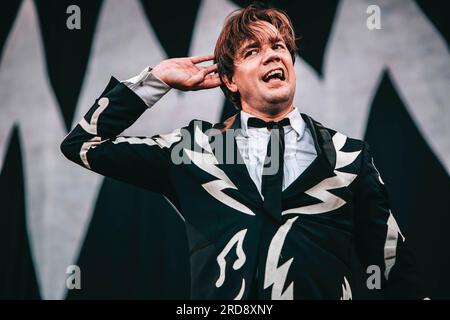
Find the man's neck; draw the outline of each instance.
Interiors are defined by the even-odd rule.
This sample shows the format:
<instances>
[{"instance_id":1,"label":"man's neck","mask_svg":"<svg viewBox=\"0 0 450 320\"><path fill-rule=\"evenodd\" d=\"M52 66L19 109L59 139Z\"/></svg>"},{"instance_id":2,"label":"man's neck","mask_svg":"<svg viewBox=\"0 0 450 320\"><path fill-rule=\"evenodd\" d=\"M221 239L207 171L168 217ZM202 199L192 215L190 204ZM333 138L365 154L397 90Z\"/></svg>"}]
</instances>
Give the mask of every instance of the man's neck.
<instances>
[{"instance_id":1,"label":"man's neck","mask_svg":"<svg viewBox=\"0 0 450 320\"><path fill-rule=\"evenodd\" d=\"M275 114L270 114L251 108L247 108L243 107L243 111L248 113L254 116L267 122L272 121L279 121L281 120L294 109L293 105L290 106L290 107Z\"/></svg>"}]
</instances>

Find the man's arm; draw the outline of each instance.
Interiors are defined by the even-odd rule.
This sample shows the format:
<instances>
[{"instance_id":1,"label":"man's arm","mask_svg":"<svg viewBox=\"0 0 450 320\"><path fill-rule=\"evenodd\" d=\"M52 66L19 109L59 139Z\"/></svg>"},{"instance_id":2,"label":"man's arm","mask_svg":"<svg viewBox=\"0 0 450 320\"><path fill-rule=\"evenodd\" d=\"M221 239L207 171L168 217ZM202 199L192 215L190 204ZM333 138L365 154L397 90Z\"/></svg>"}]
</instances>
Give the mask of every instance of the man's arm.
<instances>
[{"instance_id":1,"label":"man's arm","mask_svg":"<svg viewBox=\"0 0 450 320\"><path fill-rule=\"evenodd\" d=\"M383 297L387 299L424 299L420 274L410 251L407 246L406 240L401 232L391 211L385 186L375 166L367 144L365 144L362 153L361 171L356 181L355 202L356 251L365 268L371 265L379 266L382 272L381 287Z\"/></svg>"},{"instance_id":2,"label":"man's arm","mask_svg":"<svg viewBox=\"0 0 450 320\"><path fill-rule=\"evenodd\" d=\"M145 81L137 81L138 85L150 86L154 82L156 87L150 88L140 88L145 90L146 94L136 92L136 88L131 88L113 78L99 98L77 125L66 137L61 145L61 150L68 159L84 167L97 173L157 192L167 194L170 188L167 176L168 169L171 164L170 154L169 150L171 145L181 139L181 134L176 131L167 135L158 135L151 137L118 137L122 132L130 126L154 103L171 87L187 90L196 90L212 88L218 86L220 82L217 75L211 73L217 70L216 64L205 68L194 64L213 59L211 55L200 57L169 59L160 63L145 77ZM164 84L168 85L164 91Z\"/></svg>"}]
</instances>

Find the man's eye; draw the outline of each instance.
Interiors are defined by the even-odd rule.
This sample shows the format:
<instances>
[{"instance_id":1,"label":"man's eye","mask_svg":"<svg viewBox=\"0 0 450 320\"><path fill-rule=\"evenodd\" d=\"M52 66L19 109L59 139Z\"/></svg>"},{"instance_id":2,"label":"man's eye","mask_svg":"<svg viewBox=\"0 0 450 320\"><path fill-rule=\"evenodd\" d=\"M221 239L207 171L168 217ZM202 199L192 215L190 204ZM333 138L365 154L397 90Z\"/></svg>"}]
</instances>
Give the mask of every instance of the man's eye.
<instances>
[{"instance_id":1,"label":"man's eye","mask_svg":"<svg viewBox=\"0 0 450 320\"><path fill-rule=\"evenodd\" d=\"M282 44L278 43L279 44L275 44L273 47L275 50L280 49L284 49L284 46Z\"/></svg>"},{"instance_id":2,"label":"man's eye","mask_svg":"<svg viewBox=\"0 0 450 320\"><path fill-rule=\"evenodd\" d=\"M247 51L244 56L245 57L246 57L257 54L257 50L256 49L252 49L252 50Z\"/></svg>"}]
</instances>

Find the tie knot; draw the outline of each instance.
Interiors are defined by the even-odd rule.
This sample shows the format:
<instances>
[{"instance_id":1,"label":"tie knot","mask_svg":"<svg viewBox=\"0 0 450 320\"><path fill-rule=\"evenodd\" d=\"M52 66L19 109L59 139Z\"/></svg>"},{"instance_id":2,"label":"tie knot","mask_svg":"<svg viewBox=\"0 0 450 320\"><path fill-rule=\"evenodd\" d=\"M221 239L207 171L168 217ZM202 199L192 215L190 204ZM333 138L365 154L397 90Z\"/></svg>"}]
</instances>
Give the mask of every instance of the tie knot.
<instances>
[{"instance_id":1,"label":"tie knot","mask_svg":"<svg viewBox=\"0 0 450 320\"><path fill-rule=\"evenodd\" d=\"M290 123L289 118L285 118L277 122L275 121L271 121L267 122L261 119L253 117L252 117L248 119L247 123L248 127L264 128L262 127L264 127L270 130L274 128L280 128L284 126L290 125Z\"/></svg>"}]
</instances>

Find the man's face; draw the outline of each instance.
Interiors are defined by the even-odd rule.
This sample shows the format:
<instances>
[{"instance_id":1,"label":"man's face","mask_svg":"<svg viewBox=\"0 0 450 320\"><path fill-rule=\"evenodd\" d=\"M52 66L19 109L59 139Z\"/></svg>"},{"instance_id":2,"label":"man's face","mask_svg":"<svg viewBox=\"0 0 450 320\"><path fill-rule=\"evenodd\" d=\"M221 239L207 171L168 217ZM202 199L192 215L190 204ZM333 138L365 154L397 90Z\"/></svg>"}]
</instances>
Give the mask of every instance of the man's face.
<instances>
[{"instance_id":1,"label":"man's face","mask_svg":"<svg viewBox=\"0 0 450 320\"><path fill-rule=\"evenodd\" d=\"M274 115L282 111L292 107L295 92L296 80L292 58L282 37L274 26L266 22L261 22L254 28L258 33L262 39L261 43L255 41L251 39L245 41L237 51L234 62L235 68L233 76L226 83L227 87L234 92L239 92L241 99L242 109L247 112L252 111L261 112Z\"/></svg>"}]
</instances>

